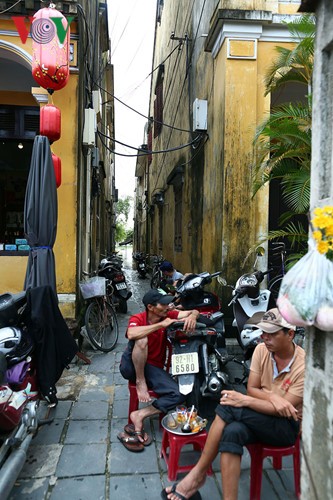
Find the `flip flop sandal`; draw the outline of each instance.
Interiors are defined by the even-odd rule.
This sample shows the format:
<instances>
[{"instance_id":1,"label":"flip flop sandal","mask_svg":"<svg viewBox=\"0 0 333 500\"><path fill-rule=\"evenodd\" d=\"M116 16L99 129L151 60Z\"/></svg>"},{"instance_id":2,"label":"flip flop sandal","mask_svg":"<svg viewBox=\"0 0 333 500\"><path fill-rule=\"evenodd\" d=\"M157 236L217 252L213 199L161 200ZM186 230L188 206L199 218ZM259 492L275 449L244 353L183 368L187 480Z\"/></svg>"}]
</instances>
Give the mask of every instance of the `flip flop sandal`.
<instances>
[{"instance_id":1,"label":"flip flop sandal","mask_svg":"<svg viewBox=\"0 0 333 500\"><path fill-rule=\"evenodd\" d=\"M133 424L127 424L124 428L125 434L126 432L129 436L138 437L136 438L140 437L143 439L143 443L138 439L139 443L140 441L144 446L148 446L153 442L152 437L147 434L143 429L140 431L135 431L135 428Z\"/></svg>"},{"instance_id":2,"label":"flip flop sandal","mask_svg":"<svg viewBox=\"0 0 333 500\"><path fill-rule=\"evenodd\" d=\"M202 500L202 498L200 492L198 491L195 493L190 497L188 499L180 493L176 491L176 490L178 483L174 483L172 486L171 490L170 492L166 492L166 488L161 491L161 496L163 500L169 500L168 497L169 494L172 493L178 497L179 499L180 500Z\"/></svg>"},{"instance_id":3,"label":"flip flop sandal","mask_svg":"<svg viewBox=\"0 0 333 500\"><path fill-rule=\"evenodd\" d=\"M122 432L117 435L117 437L122 444L123 444L125 448L132 452L142 452L144 449L144 445L139 441L137 437L129 436L125 433Z\"/></svg>"}]
</instances>

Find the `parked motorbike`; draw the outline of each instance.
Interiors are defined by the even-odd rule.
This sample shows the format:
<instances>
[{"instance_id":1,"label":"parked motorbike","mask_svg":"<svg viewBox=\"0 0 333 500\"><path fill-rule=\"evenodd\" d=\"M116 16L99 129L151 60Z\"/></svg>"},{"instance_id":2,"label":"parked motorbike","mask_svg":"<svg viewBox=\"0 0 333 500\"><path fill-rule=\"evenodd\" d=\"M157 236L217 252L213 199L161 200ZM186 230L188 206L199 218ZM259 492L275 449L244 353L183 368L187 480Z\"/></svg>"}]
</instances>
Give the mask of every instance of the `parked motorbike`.
<instances>
[{"instance_id":1,"label":"parked motorbike","mask_svg":"<svg viewBox=\"0 0 333 500\"><path fill-rule=\"evenodd\" d=\"M51 422L49 418L42 420L38 411L39 399L44 399L48 404L47 412L57 405L56 384L64 369L78 352L78 348L59 309L57 297L51 286L39 286L18 294L7 293L0 295L0 487L0 499L6 500L25 462L29 445L39 426Z\"/></svg>"},{"instance_id":2,"label":"parked motorbike","mask_svg":"<svg viewBox=\"0 0 333 500\"><path fill-rule=\"evenodd\" d=\"M99 263L97 274L102 277L106 278L107 282L107 294L111 297L112 301L116 306L120 313L126 313L128 308L127 303L128 299L132 296L132 292L128 288L125 276L123 271L119 265L115 265L112 260L106 258L101 260L100 265Z\"/></svg>"},{"instance_id":3,"label":"parked motorbike","mask_svg":"<svg viewBox=\"0 0 333 500\"><path fill-rule=\"evenodd\" d=\"M133 259L136 263L136 269L140 279L145 279L148 272L146 260L146 255L142 252L136 252L134 253L133 254Z\"/></svg>"},{"instance_id":4,"label":"parked motorbike","mask_svg":"<svg viewBox=\"0 0 333 500\"><path fill-rule=\"evenodd\" d=\"M205 290L205 286L211 283L214 278L220 276L221 272L216 272L211 274L207 272L203 272L198 274L189 274L179 281L174 291L175 295L174 304L185 310L190 310L195 309L199 311L201 315L200 322L210 327L214 327L220 334L224 335L225 331L223 318L223 314L221 311L221 303L219 297L213 292Z\"/></svg>"},{"instance_id":5,"label":"parked motorbike","mask_svg":"<svg viewBox=\"0 0 333 500\"><path fill-rule=\"evenodd\" d=\"M7 293L0 296L0 426L0 498L6 499L10 492L25 462L29 445L41 423L37 416L39 400L37 377L33 351L34 345L27 329L25 320L26 294L25 292L15 295Z\"/></svg>"},{"instance_id":6,"label":"parked motorbike","mask_svg":"<svg viewBox=\"0 0 333 500\"><path fill-rule=\"evenodd\" d=\"M264 272L255 269L259 257L263 255L265 251L262 247L258 247L256 251L256 257L252 273L246 273L239 277L232 293L233 297L229 304L233 306L234 319L233 324L236 328L238 343L245 353L248 360L252 355L253 351L256 346L261 340L261 331L256 325L261 319L264 313L268 310L276 306L274 298L268 289L261 289L260 286L266 276L272 270L270 269Z\"/></svg>"},{"instance_id":7,"label":"parked motorbike","mask_svg":"<svg viewBox=\"0 0 333 500\"><path fill-rule=\"evenodd\" d=\"M203 410L205 406L203 403L204 398L208 398L219 399L221 392L226 386L229 380L228 375L225 371L225 367L229 360L225 344L224 334L211 327L209 327L200 321L207 320L206 316L200 316L194 332L188 333L183 328L184 322L175 322L167 328L168 339L173 344L172 365L172 375L177 378L179 386L179 391L187 397L187 404L191 405L194 404L196 408ZM221 321L223 315L220 311L212 315L209 319L212 323Z\"/></svg>"}]
</instances>

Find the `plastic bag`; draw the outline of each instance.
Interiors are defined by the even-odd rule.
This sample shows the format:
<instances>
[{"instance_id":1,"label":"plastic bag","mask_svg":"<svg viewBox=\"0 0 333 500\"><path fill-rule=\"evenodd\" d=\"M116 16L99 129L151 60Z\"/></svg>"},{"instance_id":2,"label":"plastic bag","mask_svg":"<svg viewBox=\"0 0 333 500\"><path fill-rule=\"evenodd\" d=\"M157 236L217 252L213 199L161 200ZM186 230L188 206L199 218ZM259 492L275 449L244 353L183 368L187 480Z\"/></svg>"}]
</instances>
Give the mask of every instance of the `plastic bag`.
<instances>
[{"instance_id":1,"label":"plastic bag","mask_svg":"<svg viewBox=\"0 0 333 500\"><path fill-rule=\"evenodd\" d=\"M85 281L79 283L80 290L84 299L88 299L97 296L101 296L105 295L106 291L106 278L97 276L88 279Z\"/></svg>"},{"instance_id":2,"label":"plastic bag","mask_svg":"<svg viewBox=\"0 0 333 500\"><path fill-rule=\"evenodd\" d=\"M298 261L288 273L284 277L281 284L277 305L283 317L290 323L299 326L309 326L314 325L323 330L329 331L333 329L333 263L320 253L310 244L312 247L306 255Z\"/></svg>"}]
</instances>

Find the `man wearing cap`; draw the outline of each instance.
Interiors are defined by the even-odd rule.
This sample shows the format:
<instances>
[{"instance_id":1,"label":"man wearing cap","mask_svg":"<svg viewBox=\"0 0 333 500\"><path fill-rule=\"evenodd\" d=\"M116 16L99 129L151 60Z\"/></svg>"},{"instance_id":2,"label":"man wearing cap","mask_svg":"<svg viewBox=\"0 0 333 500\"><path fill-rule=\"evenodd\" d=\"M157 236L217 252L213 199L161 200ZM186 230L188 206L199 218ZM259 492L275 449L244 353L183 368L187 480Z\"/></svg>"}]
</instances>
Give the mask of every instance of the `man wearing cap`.
<instances>
[{"instance_id":1,"label":"man wearing cap","mask_svg":"<svg viewBox=\"0 0 333 500\"><path fill-rule=\"evenodd\" d=\"M216 409L216 416L210 428L204 450L197 464L185 478L175 487L166 488L162 493L164 498L175 500L191 498L204 483L208 467L219 451L221 455L220 463L222 478L223 499L237 500L241 459L244 445L257 442L261 442L273 446L290 446L295 443L299 431L302 411L305 362L305 351L294 343L295 327L286 322L276 307L265 313L262 319L257 325L262 331L262 342L256 347L252 359L246 395L232 390L223 390L220 401Z\"/></svg>"},{"instance_id":2,"label":"man wearing cap","mask_svg":"<svg viewBox=\"0 0 333 500\"><path fill-rule=\"evenodd\" d=\"M134 429L140 441L144 442L144 437L139 434L143 428L143 420L147 417L161 412L166 413L184 401L184 396L179 392L177 383L164 369L167 345L166 328L176 321L184 320L184 329L190 331L194 330L199 313L197 310L184 311L172 310L168 306L173 299L172 296L162 294L156 290L152 289L144 295L143 300L145 311L130 317L126 334L129 341L127 347L121 359L120 372L125 379L136 381L137 394L140 402L151 402L148 387L160 396L150 405L133 412L130 417L134 425Z\"/></svg>"},{"instance_id":3,"label":"man wearing cap","mask_svg":"<svg viewBox=\"0 0 333 500\"><path fill-rule=\"evenodd\" d=\"M183 274L179 272L173 267L172 263L168 261L164 261L160 266L160 270L161 270L167 284L170 284L175 286L178 280L183 278L184 276Z\"/></svg>"}]
</instances>

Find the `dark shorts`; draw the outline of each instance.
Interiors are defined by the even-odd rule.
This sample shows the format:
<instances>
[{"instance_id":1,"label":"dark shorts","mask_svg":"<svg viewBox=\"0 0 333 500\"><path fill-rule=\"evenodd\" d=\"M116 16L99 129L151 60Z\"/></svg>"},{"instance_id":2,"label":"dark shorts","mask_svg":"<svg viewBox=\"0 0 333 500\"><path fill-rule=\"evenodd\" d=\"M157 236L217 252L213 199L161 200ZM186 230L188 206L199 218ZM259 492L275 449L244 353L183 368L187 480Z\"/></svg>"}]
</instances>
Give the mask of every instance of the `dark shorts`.
<instances>
[{"instance_id":1,"label":"dark shorts","mask_svg":"<svg viewBox=\"0 0 333 500\"><path fill-rule=\"evenodd\" d=\"M219 451L243 455L243 445L260 442L273 446L290 446L295 443L300 427L299 423L291 419L269 415L257 412L248 408L237 408L230 406L224 406L218 405L215 411L218 416L226 423L219 446Z\"/></svg>"},{"instance_id":2,"label":"dark shorts","mask_svg":"<svg viewBox=\"0 0 333 500\"><path fill-rule=\"evenodd\" d=\"M167 413L175 408L179 404L183 403L186 397L179 392L177 382L163 369L146 363L144 372L146 381L148 388L153 390L159 397L151 404L156 408L162 412ZM131 349L126 348L126 349L122 356L120 364L120 372L125 379L135 381L136 375L131 355Z\"/></svg>"}]
</instances>

